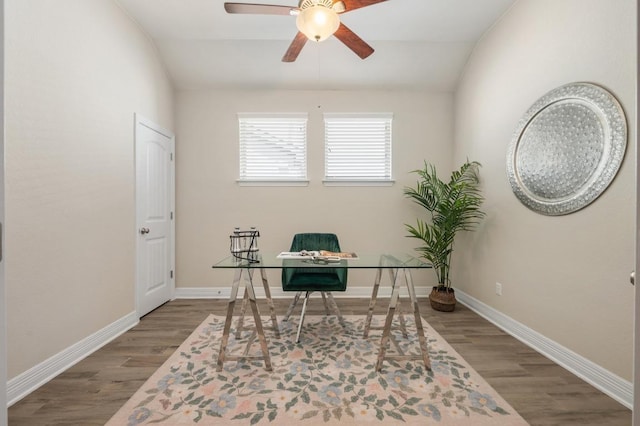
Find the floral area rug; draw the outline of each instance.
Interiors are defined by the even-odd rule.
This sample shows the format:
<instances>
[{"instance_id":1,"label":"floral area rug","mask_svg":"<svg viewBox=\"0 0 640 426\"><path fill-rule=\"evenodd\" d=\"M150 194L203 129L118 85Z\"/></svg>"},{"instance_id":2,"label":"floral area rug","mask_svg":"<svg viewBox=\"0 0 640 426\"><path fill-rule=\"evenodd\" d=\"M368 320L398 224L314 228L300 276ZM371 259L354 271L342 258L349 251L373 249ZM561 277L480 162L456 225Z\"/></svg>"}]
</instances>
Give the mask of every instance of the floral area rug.
<instances>
[{"instance_id":1,"label":"floral area rug","mask_svg":"<svg viewBox=\"0 0 640 426\"><path fill-rule=\"evenodd\" d=\"M452 347L423 320L433 371L427 371L422 361L402 361L386 360L380 374L375 369L381 334L381 330L371 330L369 338L363 339L364 316L345 316L345 326L341 325L334 316L306 316L300 344L294 343L298 317L292 317L288 323L280 320L281 338L275 338L269 319L263 319L274 371L267 372L262 361L226 361L222 372L216 372L216 363L225 318L210 315L115 415L107 424L112 426L152 424L171 425L287 425L296 423L303 425L352 424L371 423L383 425L524 425L528 424L468 364ZM395 329L388 353L420 353L416 338L411 339L414 322L407 316L408 339ZM250 331L243 331L238 339L231 333L227 353L242 354L247 342L255 337ZM257 338L251 346L250 354L260 354ZM383 325L383 317L374 316L373 327ZM246 328L250 329L253 320L245 318Z\"/></svg>"}]
</instances>

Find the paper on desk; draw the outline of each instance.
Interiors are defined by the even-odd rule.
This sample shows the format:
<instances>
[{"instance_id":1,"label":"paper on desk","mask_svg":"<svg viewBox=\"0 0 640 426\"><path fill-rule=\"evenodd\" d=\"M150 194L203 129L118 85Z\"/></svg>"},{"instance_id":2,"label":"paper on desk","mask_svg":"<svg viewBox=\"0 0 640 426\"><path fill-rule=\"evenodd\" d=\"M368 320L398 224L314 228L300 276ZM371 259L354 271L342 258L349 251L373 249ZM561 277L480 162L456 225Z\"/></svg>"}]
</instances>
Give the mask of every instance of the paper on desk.
<instances>
[{"instance_id":1,"label":"paper on desk","mask_svg":"<svg viewBox=\"0 0 640 426\"><path fill-rule=\"evenodd\" d=\"M315 256L319 256L319 252L317 251L308 251L304 252L282 252L276 257L279 259L305 259L310 258Z\"/></svg>"},{"instance_id":2,"label":"paper on desk","mask_svg":"<svg viewBox=\"0 0 640 426\"><path fill-rule=\"evenodd\" d=\"M349 259L353 260L358 259L357 254L352 252L332 252L324 250L318 251L311 251L289 252L282 252L276 257L279 259L302 259L322 257L337 257L343 259Z\"/></svg>"}]
</instances>

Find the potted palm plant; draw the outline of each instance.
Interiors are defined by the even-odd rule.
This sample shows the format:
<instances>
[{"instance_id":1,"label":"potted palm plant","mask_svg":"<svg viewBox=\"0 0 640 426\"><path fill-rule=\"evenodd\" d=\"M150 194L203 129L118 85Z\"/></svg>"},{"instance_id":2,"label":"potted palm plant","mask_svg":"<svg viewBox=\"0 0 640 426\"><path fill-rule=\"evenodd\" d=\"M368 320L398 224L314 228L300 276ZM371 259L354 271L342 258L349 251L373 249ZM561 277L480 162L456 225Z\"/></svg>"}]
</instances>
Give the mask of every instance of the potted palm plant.
<instances>
[{"instance_id":1,"label":"potted palm plant","mask_svg":"<svg viewBox=\"0 0 640 426\"><path fill-rule=\"evenodd\" d=\"M478 174L480 163L467 161L457 170L453 171L448 182L443 181L437 176L436 167L425 162L423 170L413 170L419 177L415 188L405 187L404 194L429 212L429 222L418 218L416 226L405 224L410 237L420 239L424 243L416 249L422 257L432 264L439 284L434 286L429 297L431 305L436 310L448 312L455 309L455 293L449 278L451 259L455 237L458 232L473 230L486 214L479 209L484 199L480 193Z\"/></svg>"}]
</instances>

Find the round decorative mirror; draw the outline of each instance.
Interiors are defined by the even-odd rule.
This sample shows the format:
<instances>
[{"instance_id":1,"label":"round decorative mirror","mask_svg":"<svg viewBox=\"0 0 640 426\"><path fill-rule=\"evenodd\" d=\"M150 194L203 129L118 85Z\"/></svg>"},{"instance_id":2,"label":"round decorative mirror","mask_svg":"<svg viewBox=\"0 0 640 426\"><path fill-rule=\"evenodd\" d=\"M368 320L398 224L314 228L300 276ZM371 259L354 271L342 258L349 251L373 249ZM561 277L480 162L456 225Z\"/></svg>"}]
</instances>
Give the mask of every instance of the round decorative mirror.
<instances>
[{"instance_id":1,"label":"round decorative mirror","mask_svg":"<svg viewBox=\"0 0 640 426\"><path fill-rule=\"evenodd\" d=\"M514 193L521 202L533 211L548 215L562 215L577 211L594 201L607 187L615 176L624 157L627 140L627 130L624 112L615 97L603 88L590 83L574 83L555 88L533 104L520 121L510 145L507 156L507 174Z\"/></svg>"}]
</instances>

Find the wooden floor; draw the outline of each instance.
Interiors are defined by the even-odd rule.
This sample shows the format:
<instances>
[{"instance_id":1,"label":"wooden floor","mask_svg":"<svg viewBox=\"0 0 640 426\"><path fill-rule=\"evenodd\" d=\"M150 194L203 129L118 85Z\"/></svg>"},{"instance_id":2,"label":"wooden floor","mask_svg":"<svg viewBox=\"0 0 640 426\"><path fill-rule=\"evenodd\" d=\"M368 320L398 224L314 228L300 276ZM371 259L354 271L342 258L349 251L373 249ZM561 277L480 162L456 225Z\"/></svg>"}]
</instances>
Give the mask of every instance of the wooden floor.
<instances>
[{"instance_id":1,"label":"wooden floor","mask_svg":"<svg viewBox=\"0 0 640 426\"><path fill-rule=\"evenodd\" d=\"M211 312L223 316L227 308L225 300L176 300L166 304L144 317L138 325L9 408L9 426L63 425L103 425ZM508 335L460 304L452 314L433 311L425 298L420 306L422 315L531 425L598 425L631 425L631 411ZM363 299L336 299L343 314L366 314L368 300ZM309 313L321 313L322 300L311 300ZM284 314L288 300L275 300L278 315ZM384 300L380 300L376 313L384 313ZM266 307L261 305L261 313L267 313Z\"/></svg>"}]
</instances>

